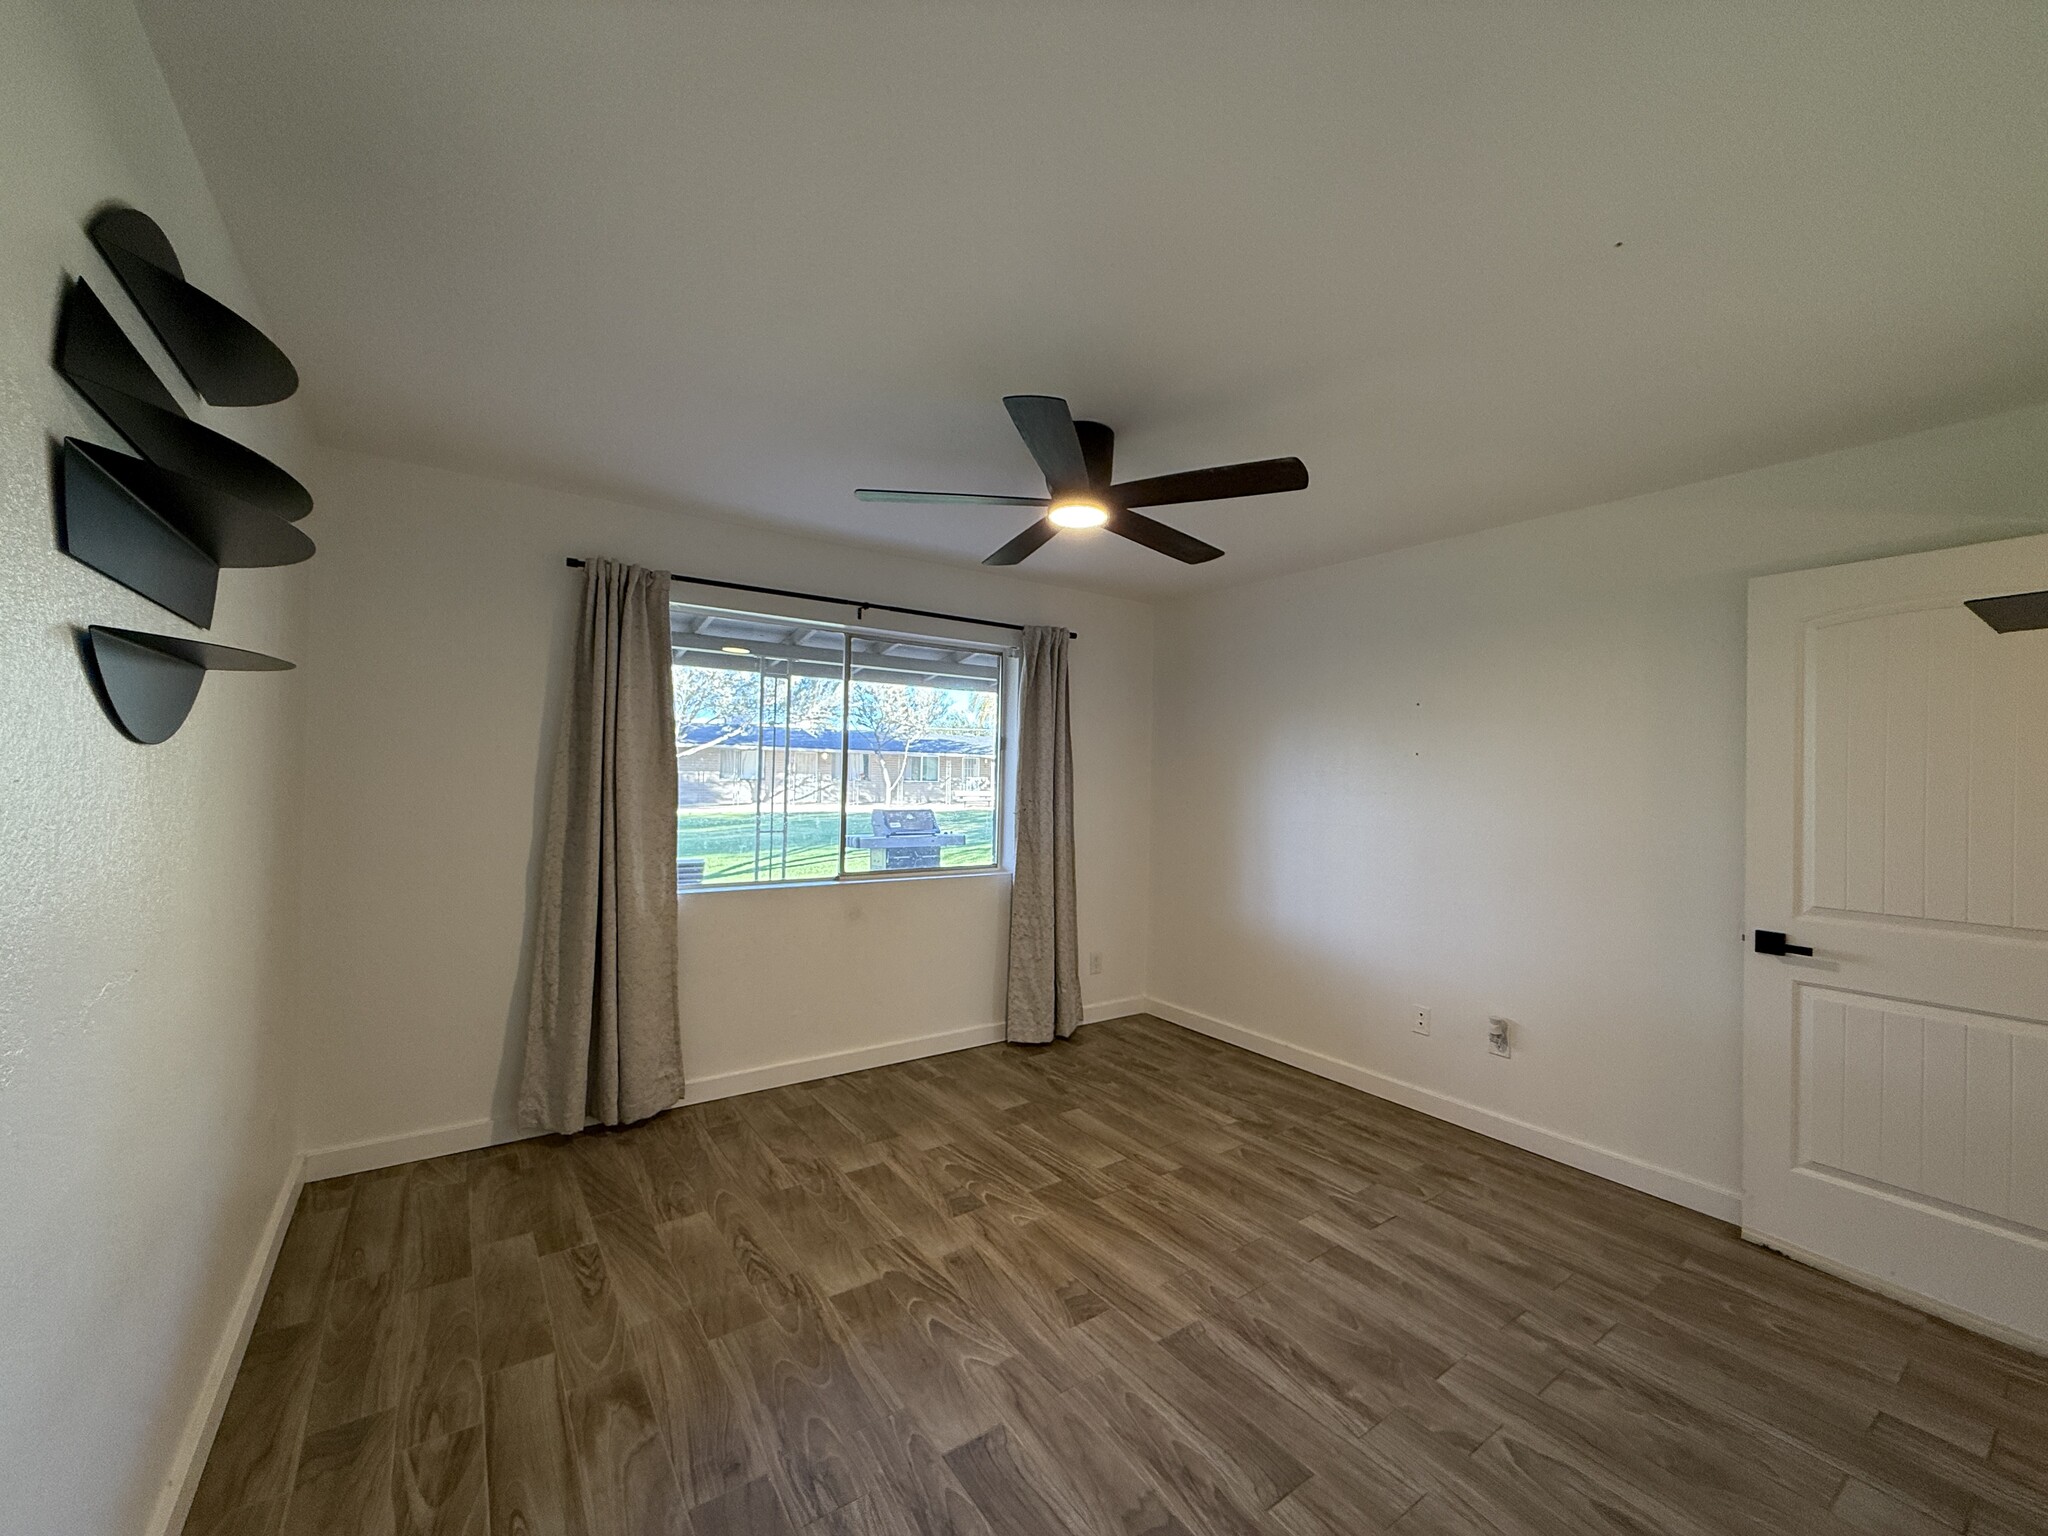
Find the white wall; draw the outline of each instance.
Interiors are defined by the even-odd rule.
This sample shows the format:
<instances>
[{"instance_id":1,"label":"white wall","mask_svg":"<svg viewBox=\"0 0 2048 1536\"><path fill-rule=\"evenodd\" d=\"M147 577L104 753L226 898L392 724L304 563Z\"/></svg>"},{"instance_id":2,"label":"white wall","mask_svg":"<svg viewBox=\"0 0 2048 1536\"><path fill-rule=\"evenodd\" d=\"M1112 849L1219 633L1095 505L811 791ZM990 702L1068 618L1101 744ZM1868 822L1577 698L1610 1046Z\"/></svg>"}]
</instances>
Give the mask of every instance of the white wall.
<instances>
[{"instance_id":1,"label":"white wall","mask_svg":"<svg viewBox=\"0 0 2048 1536\"><path fill-rule=\"evenodd\" d=\"M64 433L116 443L49 366L57 302L69 275L84 273L174 388L193 401L85 240L82 225L102 200L131 201L162 222L194 278L247 313L251 308L215 211L136 20L122 0L0 0L0 1528L43 1536L97 1536L146 1528L221 1346L297 1149L289 1036L290 795L300 678L292 674L212 678L178 736L153 748L130 744L105 716L82 664L75 631L92 621L183 635L194 628L58 552L51 489L51 441ZM296 655L299 577L284 571L227 572L212 639ZM195 411L289 465L297 459L292 411Z\"/></svg>"},{"instance_id":2,"label":"white wall","mask_svg":"<svg viewBox=\"0 0 2048 1536\"><path fill-rule=\"evenodd\" d=\"M1754 575L2048 528L2048 406L1241 587L1160 610L1152 992L1186 1017L1248 1029L1412 1100L1726 1214L1739 1180L1745 580ZM1482 1035L1491 1012L1520 1026L1512 1060L1488 1057ZM1408 1009L1434 1008L1432 1036L1411 1033Z\"/></svg>"},{"instance_id":3,"label":"white wall","mask_svg":"<svg viewBox=\"0 0 2048 1536\"><path fill-rule=\"evenodd\" d=\"M581 578L563 557L596 554L697 574L1073 628L1082 635L1073 652L1079 889L1083 947L1103 953L1104 970L1084 983L1090 1002L1136 997L1145 990L1150 816L1151 612L1145 605L975 569L933 564L704 515L614 503L349 454L321 453L315 488L331 524L312 572L304 909L307 1144L316 1149L458 1127L431 1147L511 1133L537 821ZM698 1089L776 1064L993 1024L1001 1018L1007 880L989 876L828 888L699 893L682 899L684 1067Z\"/></svg>"}]
</instances>

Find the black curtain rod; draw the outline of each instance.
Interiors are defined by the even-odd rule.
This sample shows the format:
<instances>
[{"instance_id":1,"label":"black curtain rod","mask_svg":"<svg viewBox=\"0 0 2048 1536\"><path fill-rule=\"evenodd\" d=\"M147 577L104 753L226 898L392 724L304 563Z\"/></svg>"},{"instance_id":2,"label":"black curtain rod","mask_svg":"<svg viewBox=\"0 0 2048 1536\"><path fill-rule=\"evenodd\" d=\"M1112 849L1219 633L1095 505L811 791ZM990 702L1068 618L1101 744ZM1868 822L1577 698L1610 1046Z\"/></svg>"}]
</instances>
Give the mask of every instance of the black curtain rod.
<instances>
[{"instance_id":1,"label":"black curtain rod","mask_svg":"<svg viewBox=\"0 0 2048 1536\"><path fill-rule=\"evenodd\" d=\"M1017 631L1025 629L1026 625L943 612L751 584L676 574L670 574L673 582L791 598L854 607L859 614L870 610L903 614ZM583 558L569 557L565 564L571 568L583 568L587 563ZM1078 633L1070 630L1069 639L1079 639Z\"/></svg>"}]
</instances>

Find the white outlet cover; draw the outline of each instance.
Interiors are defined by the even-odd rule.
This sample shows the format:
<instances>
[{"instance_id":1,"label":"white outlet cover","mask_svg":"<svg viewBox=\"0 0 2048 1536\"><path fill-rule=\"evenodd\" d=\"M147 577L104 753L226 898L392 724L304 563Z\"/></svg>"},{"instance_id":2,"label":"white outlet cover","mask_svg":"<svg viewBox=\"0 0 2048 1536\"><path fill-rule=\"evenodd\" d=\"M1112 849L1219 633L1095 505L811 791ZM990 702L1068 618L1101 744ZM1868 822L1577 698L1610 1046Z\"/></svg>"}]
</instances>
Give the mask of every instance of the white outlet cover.
<instances>
[{"instance_id":1,"label":"white outlet cover","mask_svg":"<svg viewBox=\"0 0 2048 1536\"><path fill-rule=\"evenodd\" d=\"M1512 1021L1499 1017L1491 1017L1489 1021L1488 1047L1491 1054L1504 1058L1512 1057Z\"/></svg>"},{"instance_id":2,"label":"white outlet cover","mask_svg":"<svg viewBox=\"0 0 2048 1536\"><path fill-rule=\"evenodd\" d=\"M1413 1011L1412 1020L1412 1031L1421 1035L1429 1035L1432 1031L1432 1010L1426 1007L1418 1007Z\"/></svg>"}]
</instances>

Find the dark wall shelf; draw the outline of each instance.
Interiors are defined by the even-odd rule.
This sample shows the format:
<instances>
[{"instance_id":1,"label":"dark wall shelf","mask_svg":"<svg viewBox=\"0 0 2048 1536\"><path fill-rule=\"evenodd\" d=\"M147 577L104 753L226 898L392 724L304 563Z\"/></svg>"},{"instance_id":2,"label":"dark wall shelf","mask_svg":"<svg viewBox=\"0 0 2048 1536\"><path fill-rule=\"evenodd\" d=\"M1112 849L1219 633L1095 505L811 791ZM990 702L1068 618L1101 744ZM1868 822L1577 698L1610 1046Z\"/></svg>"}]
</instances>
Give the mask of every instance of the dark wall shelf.
<instances>
[{"instance_id":1,"label":"dark wall shelf","mask_svg":"<svg viewBox=\"0 0 2048 1536\"><path fill-rule=\"evenodd\" d=\"M95 444L67 438L61 452L59 483L64 546L68 554L201 627L211 625L219 568L274 566L304 561L316 551L312 540L293 524L189 478Z\"/></svg>"},{"instance_id":2,"label":"dark wall shelf","mask_svg":"<svg viewBox=\"0 0 2048 1536\"><path fill-rule=\"evenodd\" d=\"M168 739L185 722L208 671L277 671L293 669L293 663L265 654L181 638L95 625L87 628L86 641L105 704L116 723L133 741L152 745Z\"/></svg>"},{"instance_id":3,"label":"dark wall shelf","mask_svg":"<svg viewBox=\"0 0 2048 1536\"><path fill-rule=\"evenodd\" d=\"M55 463L60 545L67 554L194 625L212 626L221 568L287 565L310 558L315 544L294 523L312 510L312 496L296 478L260 454L192 419L85 279L79 276L64 290L53 361L60 374L141 457L74 437L64 438ZM162 227L136 209L110 206L88 225L89 237L173 360L208 405L257 406L285 399L299 387L295 368L260 330L189 282ZM280 671L294 664L265 654L179 637L93 624L79 634L85 667L116 727L139 744L161 744L185 723L208 671Z\"/></svg>"},{"instance_id":4,"label":"dark wall shelf","mask_svg":"<svg viewBox=\"0 0 2048 1536\"><path fill-rule=\"evenodd\" d=\"M255 568L294 564L308 559L317 551L313 540L291 522L223 492L213 486L97 444L67 438L65 451L90 459L97 469L167 520L223 568Z\"/></svg>"},{"instance_id":5,"label":"dark wall shelf","mask_svg":"<svg viewBox=\"0 0 2048 1536\"><path fill-rule=\"evenodd\" d=\"M2034 592L1968 600L1964 605L2000 634L2048 629L2048 591Z\"/></svg>"},{"instance_id":6,"label":"dark wall shelf","mask_svg":"<svg viewBox=\"0 0 2048 1536\"><path fill-rule=\"evenodd\" d=\"M89 236L175 362L207 403L222 406L251 406L278 402L294 394L300 380L285 354L253 324L187 281L169 238L151 218L134 208L111 208L97 216L88 228Z\"/></svg>"},{"instance_id":7,"label":"dark wall shelf","mask_svg":"<svg viewBox=\"0 0 2048 1536\"><path fill-rule=\"evenodd\" d=\"M125 440L156 465L213 487L251 505L294 521L312 509L312 496L301 483L267 458L223 435L188 419L82 277L69 289L60 322L57 368Z\"/></svg>"},{"instance_id":8,"label":"dark wall shelf","mask_svg":"<svg viewBox=\"0 0 2048 1536\"><path fill-rule=\"evenodd\" d=\"M136 497L81 442L67 438L60 460L59 499L63 548L72 557L196 625L210 627L215 606L220 566L178 529Z\"/></svg>"},{"instance_id":9,"label":"dark wall shelf","mask_svg":"<svg viewBox=\"0 0 2048 1536\"><path fill-rule=\"evenodd\" d=\"M84 278L75 278L66 293L60 316L56 360L59 371L75 384L90 384L115 391L164 412L183 417L183 410Z\"/></svg>"}]
</instances>

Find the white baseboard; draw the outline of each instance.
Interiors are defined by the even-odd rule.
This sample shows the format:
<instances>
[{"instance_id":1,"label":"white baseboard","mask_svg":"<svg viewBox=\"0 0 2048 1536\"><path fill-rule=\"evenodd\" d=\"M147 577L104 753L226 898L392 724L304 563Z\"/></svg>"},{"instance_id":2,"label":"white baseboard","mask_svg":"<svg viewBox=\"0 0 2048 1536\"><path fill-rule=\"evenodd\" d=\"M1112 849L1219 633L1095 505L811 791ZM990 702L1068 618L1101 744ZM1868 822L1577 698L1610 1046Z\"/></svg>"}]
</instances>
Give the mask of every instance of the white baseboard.
<instances>
[{"instance_id":1,"label":"white baseboard","mask_svg":"<svg viewBox=\"0 0 2048 1536\"><path fill-rule=\"evenodd\" d=\"M815 1055L767 1065L694 1078L687 1082L683 1104L696 1104L776 1087L780 1087L995 1043L1004 1040L1004 1026L998 1021L842 1051Z\"/></svg>"},{"instance_id":2,"label":"white baseboard","mask_svg":"<svg viewBox=\"0 0 2048 1536\"><path fill-rule=\"evenodd\" d=\"M1744 1227L1741 1232L1742 1239L1864 1289L2010 1346L2039 1356L2048 1356L2048 1339L2015 1329L1802 1248L1778 1238Z\"/></svg>"},{"instance_id":3,"label":"white baseboard","mask_svg":"<svg viewBox=\"0 0 2048 1536\"><path fill-rule=\"evenodd\" d=\"M691 1079L687 1085L683 1104L695 1104L776 1087L780 1087L1001 1042L1005 1039L1005 1025L998 1021L837 1052L826 1053L758 1067ZM1148 1000L1140 995L1087 1004L1082 1012L1084 1025L1144 1011Z\"/></svg>"},{"instance_id":4,"label":"white baseboard","mask_svg":"<svg viewBox=\"0 0 2048 1536\"><path fill-rule=\"evenodd\" d=\"M682 1104L690 1105L1001 1042L1005 1026L995 1022L689 1079ZM373 1138L308 1151L304 1158L304 1179L309 1182L376 1170L434 1157L517 1141L537 1133L482 1118L389 1137ZM1143 998L1111 1000L1083 1014L1090 1023L1099 1009L1102 1017L1118 1017L1142 1009Z\"/></svg>"},{"instance_id":5,"label":"white baseboard","mask_svg":"<svg viewBox=\"0 0 2048 1536\"><path fill-rule=\"evenodd\" d=\"M1151 1001L1141 994L1122 998L1110 999L1084 1005L1082 1019L1084 1025L1102 1022L1148 1011Z\"/></svg>"},{"instance_id":6,"label":"white baseboard","mask_svg":"<svg viewBox=\"0 0 2048 1536\"><path fill-rule=\"evenodd\" d=\"M1088 1004L1082 1016L1088 1024L1145 1012L1591 1173L1725 1220L1740 1221L1740 1193L1732 1190L1238 1026L1163 999L1134 996ZM1005 1030L999 1021L694 1078L688 1082L683 1104L696 1104L1001 1042ZM359 1173L521 1139L531 1133L484 1118L308 1151L303 1158L303 1179L308 1182Z\"/></svg>"},{"instance_id":7,"label":"white baseboard","mask_svg":"<svg viewBox=\"0 0 2048 1536\"><path fill-rule=\"evenodd\" d=\"M1739 1192L1555 1131L1238 1026L1156 997L1145 1010L1167 1021L1344 1084L1620 1184L1730 1222L1738 1222L1742 1210Z\"/></svg>"},{"instance_id":8,"label":"white baseboard","mask_svg":"<svg viewBox=\"0 0 2048 1536\"><path fill-rule=\"evenodd\" d=\"M499 1135L492 1119L482 1118L389 1137L373 1138L308 1151L305 1155L305 1181L310 1182L360 1173L488 1146L520 1137Z\"/></svg>"},{"instance_id":9,"label":"white baseboard","mask_svg":"<svg viewBox=\"0 0 2048 1536\"><path fill-rule=\"evenodd\" d=\"M305 1179L305 1157L294 1156L223 1332L178 1442L171 1465L146 1528L148 1536L177 1536L186 1518L238 1372Z\"/></svg>"}]
</instances>

